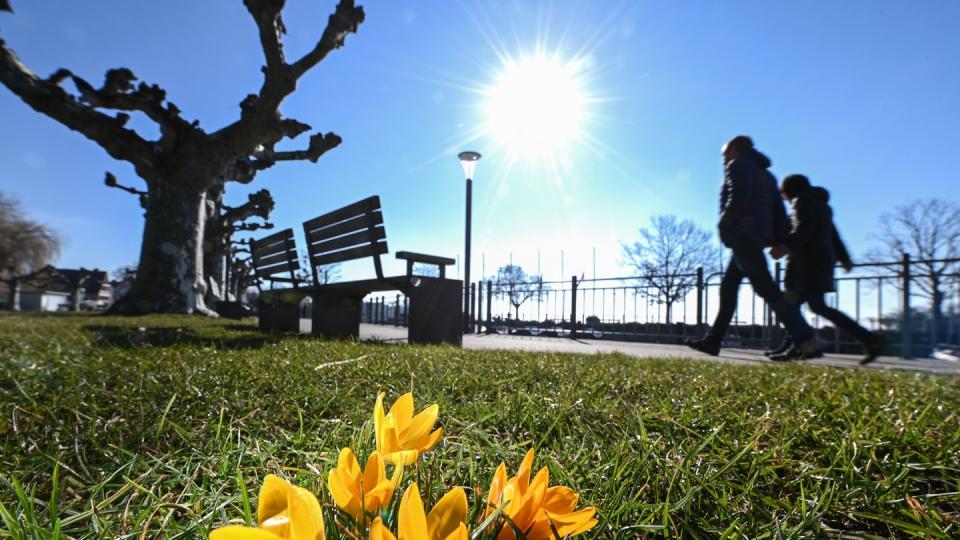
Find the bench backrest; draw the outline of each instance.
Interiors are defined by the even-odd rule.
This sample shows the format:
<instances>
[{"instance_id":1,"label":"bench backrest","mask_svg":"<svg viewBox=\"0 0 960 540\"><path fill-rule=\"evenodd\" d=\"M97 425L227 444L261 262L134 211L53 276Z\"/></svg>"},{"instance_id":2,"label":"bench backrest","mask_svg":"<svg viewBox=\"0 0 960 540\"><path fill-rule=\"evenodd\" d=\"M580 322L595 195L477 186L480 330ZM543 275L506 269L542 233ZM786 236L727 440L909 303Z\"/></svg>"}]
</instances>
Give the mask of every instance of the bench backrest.
<instances>
[{"instance_id":1,"label":"bench backrest","mask_svg":"<svg viewBox=\"0 0 960 540\"><path fill-rule=\"evenodd\" d=\"M289 282L296 286L298 281L294 272L300 268L292 229L289 228L266 237L251 242L251 251L253 262L254 272L259 281L264 279L274 281ZM289 277L276 275L289 272Z\"/></svg>"},{"instance_id":2,"label":"bench backrest","mask_svg":"<svg viewBox=\"0 0 960 540\"><path fill-rule=\"evenodd\" d=\"M377 279L384 279L380 256L388 252L379 196L373 196L315 218L303 224L308 253L315 284L320 285L316 270L318 266L368 257L373 257Z\"/></svg>"}]
</instances>

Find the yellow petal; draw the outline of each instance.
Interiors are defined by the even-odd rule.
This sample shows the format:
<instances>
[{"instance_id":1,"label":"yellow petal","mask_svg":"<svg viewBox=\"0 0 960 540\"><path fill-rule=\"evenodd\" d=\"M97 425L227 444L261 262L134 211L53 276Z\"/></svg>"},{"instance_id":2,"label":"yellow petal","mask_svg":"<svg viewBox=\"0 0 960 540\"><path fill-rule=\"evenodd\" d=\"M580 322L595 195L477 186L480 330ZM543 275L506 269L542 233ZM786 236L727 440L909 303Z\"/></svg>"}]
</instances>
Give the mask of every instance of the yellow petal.
<instances>
[{"instance_id":1,"label":"yellow petal","mask_svg":"<svg viewBox=\"0 0 960 540\"><path fill-rule=\"evenodd\" d=\"M463 523L460 523L456 530L455 530L448 535L442 540L468 540L469 536L468 531L466 527Z\"/></svg>"},{"instance_id":2,"label":"yellow petal","mask_svg":"<svg viewBox=\"0 0 960 540\"><path fill-rule=\"evenodd\" d=\"M522 504L510 516L519 527L524 530L534 524L538 514L542 514L540 506L544 498L549 480L548 468L544 467L538 473L529 487L528 491L522 496Z\"/></svg>"},{"instance_id":3,"label":"yellow petal","mask_svg":"<svg viewBox=\"0 0 960 540\"><path fill-rule=\"evenodd\" d=\"M353 481L351 477L341 469L337 468L330 471L328 478L328 487L331 495L338 507L350 514L357 520L360 516L360 495L358 487Z\"/></svg>"},{"instance_id":4,"label":"yellow petal","mask_svg":"<svg viewBox=\"0 0 960 540\"><path fill-rule=\"evenodd\" d=\"M429 540L427 534L427 522L423 506L418 487L415 483L410 485L405 492L402 498L399 510L398 527L398 535L401 540Z\"/></svg>"},{"instance_id":5,"label":"yellow petal","mask_svg":"<svg viewBox=\"0 0 960 540\"><path fill-rule=\"evenodd\" d=\"M391 416L387 416L381 430L381 437L382 441L378 444L378 451L385 455L397 452L403 449L399 435L399 430L397 427L395 419Z\"/></svg>"},{"instance_id":6,"label":"yellow petal","mask_svg":"<svg viewBox=\"0 0 960 540\"><path fill-rule=\"evenodd\" d=\"M385 418L383 404L384 392L379 392L376 401L374 409L374 422L375 440L377 448L381 450L383 449L383 431Z\"/></svg>"},{"instance_id":7,"label":"yellow petal","mask_svg":"<svg viewBox=\"0 0 960 540\"><path fill-rule=\"evenodd\" d=\"M575 509L579 501L579 497L577 493L569 487L561 486L556 486L548 488L541 506L544 510L555 514L572 512Z\"/></svg>"},{"instance_id":8,"label":"yellow petal","mask_svg":"<svg viewBox=\"0 0 960 540\"><path fill-rule=\"evenodd\" d=\"M388 506L391 499L392 499L395 488L394 484L389 480L384 480L365 493L363 503L367 511L376 513L381 509Z\"/></svg>"},{"instance_id":9,"label":"yellow petal","mask_svg":"<svg viewBox=\"0 0 960 540\"><path fill-rule=\"evenodd\" d=\"M211 532L209 536L210 540L277 540L281 538L272 533L256 528L234 525L229 526L217 529Z\"/></svg>"},{"instance_id":10,"label":"yellow petal","mask_svg":"<svg viewBox=\"0 0 960 540\"><path fill-rule=\"evenodd\" d=\"M337 467L346 471L353 475L360 476L360 469L358 460L350 448L342 448L339 454Z\"/></svg>"},{"instance_id":11,"label":"yellow petal","mask_svg":"<svg viewBox=\"0 0 960 540\"><path fill-rule=\"evenodd\" d=\"M547 516L562 537L577 535L587 531L596 526L598 522L594 517L595 513L595 509L591 507L579 511L570 513L557 515L553 514L547 514Z\"/></svg>"},{"instance_id":12,"label":"yellow petal","mask_svg":"<svg viewBox=\"0 0 960 540\"><path fill-rule=\"evenodd\" d=\"M295 494L289 499L290 533L291 540L316 540L325 538L325 532L321 506L315 496L310 492L302 488L295 488Z\"/></svg>"},{"instance_id":13,"label":"yellow petal","mask_svg":"<svg viewBox=\"0 0 960 540\"><path fill-rule=\"evenodd\" d=\"M288 492L294 488L290 483L276 475L268 474L265 479L260 491L258 499L258 523L261 523L274 516L283 512L287 509L288 499Z\"/></svg>"},{"instance_id":14,"label":"yellow petal","mask_svg":"<svg viewBox=\"0 0 960 540\"><path fill-rule=\"evenodd\" d=\"M488 506L485 515L489 515L500 505L502 492L507 483L506 472L506 467L502 461L496 470L490 485L490 490L487 497Z\"/></svg>"},{"instance_id":15,"label":"yellow petal","mask_svg":"<svg viewBox=\"0 0 960 540\"><path fill-rule=\"evenodd\" d=\"M452 533L466 520L467 508L467 500L464 490L456 486L440 499L430 512L426 522L430 538L436 540L442 540Z\"/></svg>"},{"instance_id":16,"label":"yellow petal","mask_svg":"<svg viewBox=\"0 0 960 540\"><path fill-rule=\"evenodd\" d=\"M518 485L521 493L526 493L529 483L529 478L531 473L534 456L534 450L532 447L525 456L515 478L518 480Z\"/></svg>"},{"instance_id":17,"label":"yellow petal","mask_svg":"<svg viewBox=\"0 0 960 540\"><path fill-rule=\"evenodd\" d=\"M407 427L400 434L402 440L410 441L422 438L428 435L436 422L438 416L439 408L438 404L433 404L422 411L414 417L412 419Z\"/></svg>"},{"instance_id":18,"label":"yellow petal","mask_svg":"<svg viewBox=\"0 0 960 540\"><path fill-rule=\"evenodd\" d=\"M413 416L414 406L413 394L408 392L400 397L392 406L388 415L393 417L401 431L405 429L410 423Z\"/></svg>"},{"instance_id":19,"label":"yellow petal","mask_svg":"<svg viewBox=\"0 0 960 540\"><path fill-rule=\"evenodd\" d=\"M363 473L363 487L365 491L368 491L381 482L386 478L385 466L379 453L375 451L371 454L366 463Z\"/></svg>"},{"instance_id":20,"label":"yellow petal","mask_svg":"<svg viewBox=\"0 0 960 540\"><path fill-rule=\"evenodd\" d=\"M416 449L422 453L430 450L437 444L443 433L443 429L441 428L423 438L407 443L406 447L409 448Z\"/></svg>"},{"instance_id":21,"label":"yellow petal","mask_svg":"<svg viewBox=\"0 0 960 540\"><path fill-rule=\"evenodd\" d=\"M384 459L398 467L400 467L413 464L417 459L420 453L416 450L403 450L384 455Z\"/></svg>"},{"instance_id":22,"label":"yellow petal","mask_svg":"<svg viewBox=\"0 0 960 540\"><path fill-rule=\"evenodd\" d=\"M369 535L369 540L397 540L395 536L391 533L383 523L379 515L374 521L370 528Z\"/></svg>"}]
</instances>

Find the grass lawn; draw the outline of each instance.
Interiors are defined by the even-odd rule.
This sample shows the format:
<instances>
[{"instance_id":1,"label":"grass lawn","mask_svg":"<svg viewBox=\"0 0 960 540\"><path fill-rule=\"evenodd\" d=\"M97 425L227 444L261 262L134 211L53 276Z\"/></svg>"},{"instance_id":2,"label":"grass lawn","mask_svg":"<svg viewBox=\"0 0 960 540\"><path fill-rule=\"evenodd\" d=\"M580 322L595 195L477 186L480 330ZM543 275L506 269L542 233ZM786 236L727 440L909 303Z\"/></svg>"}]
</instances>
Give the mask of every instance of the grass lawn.
<instances>
[{"instance_id":1,"label":"grass lawn","mask_svg":"<svg viewBox=\"0 0 960 540\"><path fill-rule=\"evenodd\" d=\"M262 335L251 324L164 315L129 319L94 316L1 316L0 332L0 537L53 538L56 533L75 538L202 538L213 528L246 516L266 473L279 474L319 494L341 447L350 446L363 457L373 448L371 411L378 391L385 391L387 403L413 390L418 408L438 402L444 437L415 469L427 507L453 485L465 486L473 513L501 460L513 474L529 447L538 449L534 469L548 465L552 484L568 485L581 494L581 504L595 506L600 524L586 537L623 538L662 536L756 538L828 536L960 538L960 378L911 373L802 366L742 366L692 361L640 360L618 355L588 356L322 341L307 337Z\"/></svg>"}]
</instances>

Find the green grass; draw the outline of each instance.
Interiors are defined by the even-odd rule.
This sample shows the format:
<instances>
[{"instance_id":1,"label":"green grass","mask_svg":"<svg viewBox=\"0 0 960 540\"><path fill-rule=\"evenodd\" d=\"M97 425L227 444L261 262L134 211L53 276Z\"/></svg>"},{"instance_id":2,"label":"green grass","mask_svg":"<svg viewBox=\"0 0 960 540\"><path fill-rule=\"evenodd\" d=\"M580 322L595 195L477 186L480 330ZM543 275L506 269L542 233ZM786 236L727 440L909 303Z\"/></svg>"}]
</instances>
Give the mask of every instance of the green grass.
<instances>
[{"instance_id":1,"label":"green grass","mask_svg":"<svg viewBox=\"0 0 960 540\"><path fill-rule=\"evenodd\" d=\"M581 494L582 503L597 506L600 523L590 537L790 538L836 536L958 538L960 528L960 378L911 373L802 366L741 366L692 361L640 360L619 355L585 356L325 341L295 336L266 336L246 324L182 317L5 316L0 324L0 538L202 538L212 528L255 512L257 490L266 473L278 473L318 493L340 447L351 446L364 456L372 446L371 412L377 391L386 391L388 404L405 391L414 391L418 408L437 401L445 438L415 471L433 501L454 484L466 486L473 510L501 459L514 472L527 448L537 447L536 467L549 465L552 483L569 485Z\"/></svg>"}]
</instances>

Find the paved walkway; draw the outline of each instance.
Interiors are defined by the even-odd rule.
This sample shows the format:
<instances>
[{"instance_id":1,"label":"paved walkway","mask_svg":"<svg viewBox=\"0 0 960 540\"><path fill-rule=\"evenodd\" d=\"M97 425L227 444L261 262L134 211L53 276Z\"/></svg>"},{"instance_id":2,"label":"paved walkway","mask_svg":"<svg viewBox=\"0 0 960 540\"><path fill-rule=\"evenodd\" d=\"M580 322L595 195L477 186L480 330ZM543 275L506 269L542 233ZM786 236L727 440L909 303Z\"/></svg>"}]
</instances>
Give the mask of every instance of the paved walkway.
<instances>
[{"instance_id":1,"label":"paved walkway","mask_svg":"<svg viewBox=\"0 0 960 540\"><path fill-rule=\"evenodd\" d=\"M672 345L604 340L574 340L562 338L477 334L464 336L464 347L470 349L520 350L579 354L620 353L634 357L648 357L682 359L697 359L744 364L779 364L766 359L759 350L747 349L723 349L718 357L710 356L679 345ZM895 357L882 357L866 368L875 369L898 369L960 375L960 363L927 358L906 360ZM381 325L361 324L360 339L402 343L406 341L406 328ZM859 356L829 354L822 358L805 362L809 364L847 368L861 368L857 363ZM309 333L310 321L304 318L301 322L301 331Z\"/></svg>"}]
</instances>

